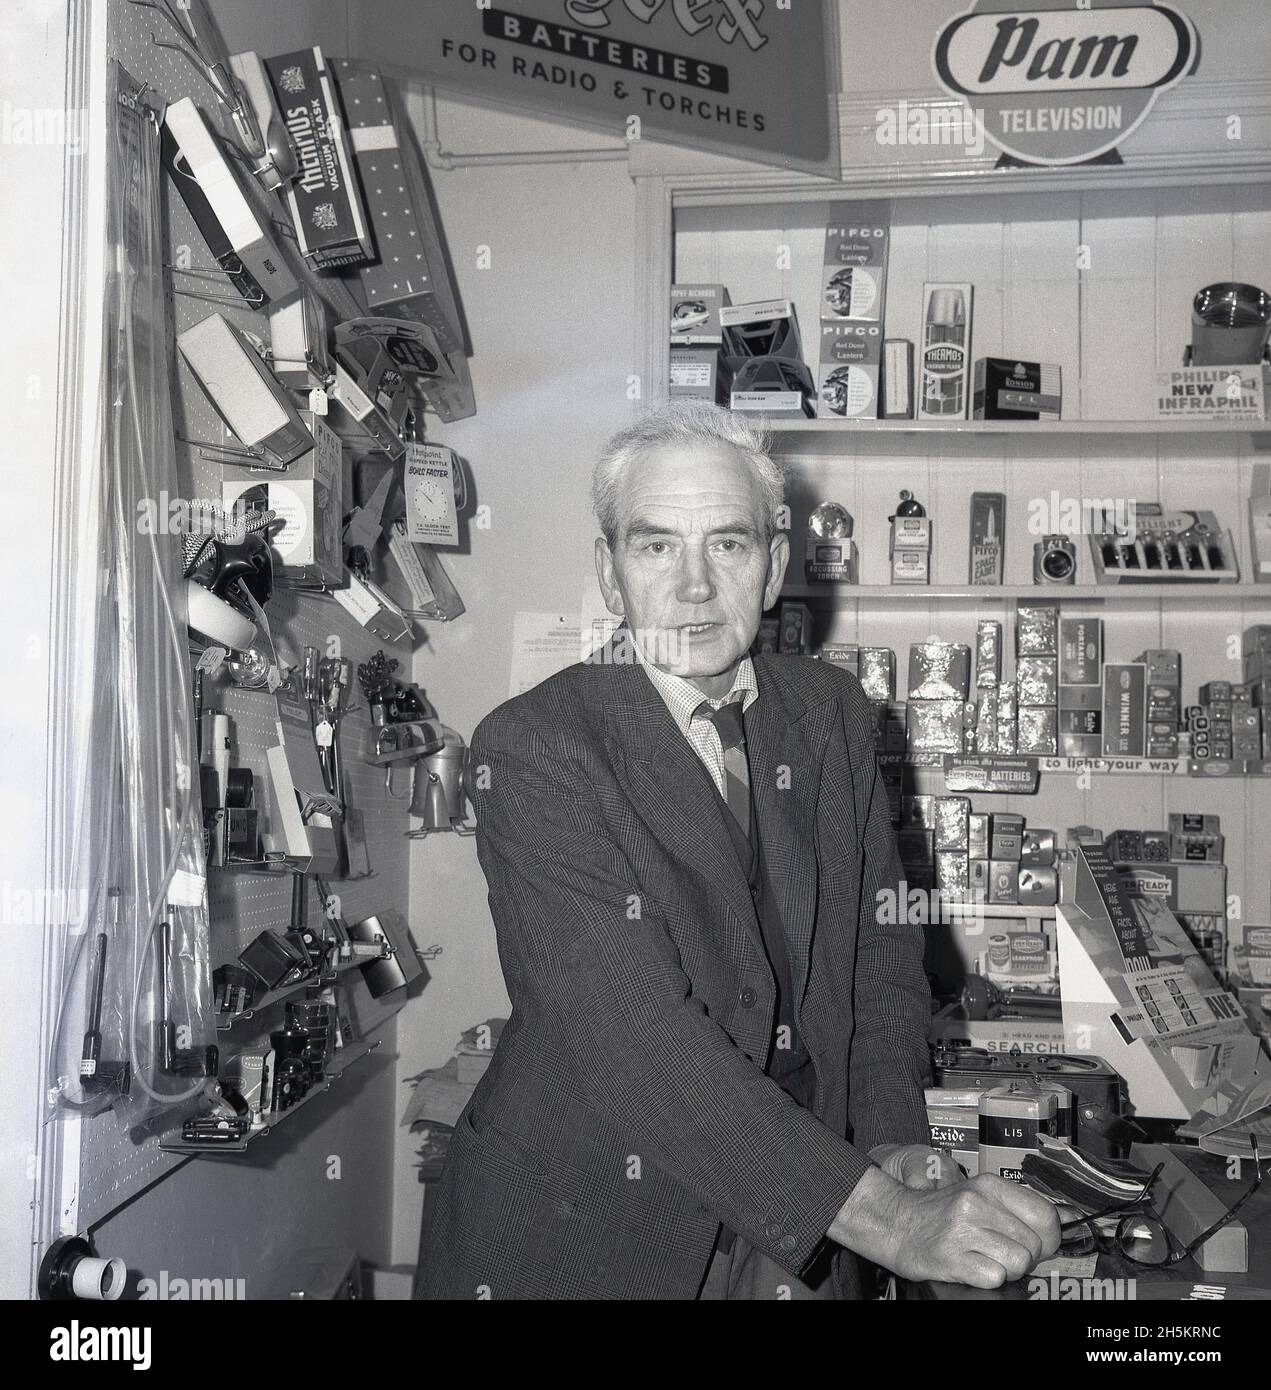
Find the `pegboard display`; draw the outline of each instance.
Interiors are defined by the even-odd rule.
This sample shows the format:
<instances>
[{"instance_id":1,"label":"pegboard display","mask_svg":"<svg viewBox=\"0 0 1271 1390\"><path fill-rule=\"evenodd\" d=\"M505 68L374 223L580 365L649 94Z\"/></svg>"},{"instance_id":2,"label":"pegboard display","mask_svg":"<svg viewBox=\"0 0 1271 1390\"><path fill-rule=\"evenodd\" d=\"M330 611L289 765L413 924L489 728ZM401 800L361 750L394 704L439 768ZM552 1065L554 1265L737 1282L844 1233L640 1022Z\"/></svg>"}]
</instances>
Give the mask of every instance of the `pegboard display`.
<instances>
[{"instance_id":1,"label":"pegboard display","mask_svg":"<svg viewBox=\"0 0 1271 1390\"><path fill-rule=\"evenodd\" d=\"M179 438L197 443L178 443L178 469L184 498L220 500L221 463L212 447L240 448L177 352L174 336L214 312L268 345L268 314L254 312L220 271L182 199L164 177L174 423ZM371 874L353 881L328 880L347 923L375 914L405 920L409 901L408 779L399 771L395 798L386 792L383 770L364 761L374 748L369 712L355 683L340 733L348 805L363 813ZM111 1113L84 1123L81 1141L79 1226L87 1229L189 1159L160 1151L160 1129L125 1134ZM109 55L165 102L192 97L213 131L231 142L235 137L228 115L201 74L182 53L154 42L175 37L155 10L118 0L109 6ZM234 960L244 945L266 928L285 930L291 918L292 875L208 869L212 967ZM305 646L315 646L323 656L347 656L355 669L383 646L327 595L277 589L266 613L279 657L288 664L301 664ZM257 804L267 798L266 752L276 741L276 703L269 693L236 688L219 674L204 683L204 709L226 712L232 722L231 763L253 771ZM341 280L311 273L286 235L283 202L263 192L246 172L240 182L259 211L272 220L288 266L328 304L332 324L364 312ZM363 1036L388 1024L401 1001L388 1008L372 998L356 970L341 974ZM232 1035L235 1048L263 1039L282 1019L278 1008L263 1021L238 1024ZM343 451L345 510L353 505L353 456L347 445ZM308 882L308 920L317 922L321 909L312 881ZM272 51L262 25L261 52ZM408 669L409 652L393 651ZM384 1115L387 1143L393 1116Z\"/></svg>"}]
</instances>

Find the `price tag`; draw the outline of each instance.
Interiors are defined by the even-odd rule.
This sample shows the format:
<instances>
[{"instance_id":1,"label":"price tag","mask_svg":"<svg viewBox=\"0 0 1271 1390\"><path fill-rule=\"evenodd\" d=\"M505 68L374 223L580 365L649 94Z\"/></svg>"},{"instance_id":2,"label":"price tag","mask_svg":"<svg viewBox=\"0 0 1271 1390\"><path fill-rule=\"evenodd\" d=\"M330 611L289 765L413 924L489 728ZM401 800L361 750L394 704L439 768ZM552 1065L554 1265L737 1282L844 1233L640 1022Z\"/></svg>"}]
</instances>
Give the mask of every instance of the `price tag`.
<instances>
[{"instance_id":1,"label":"price tag","mask_svg":"<svg viewBox=\"0 0 1271 1390\"><path fill-rule=\"evenodd\" d=\"M331 747L333 742L333 727L329 721L323 720L316 724L314 732L315 741L318 747L323 749Z\"/></svg>"},{"instance_id":2,"label":"price tag","mask_svg":"<svg viewBox=\"0 0 1271 1390\"><path fill-rule=\"evenodd\" d=\"M282 673L276 664L271 664L268 669L266 679L267 689L272 693L276 691L283 683Z\"/></svg>"},{"instance_id":3,"label":"price tag","mask_svg":"<svg viewBox=\"0 0 1271 1390\"><path fill-rule=\"evenodd\" d=\"M326 416L328 412L328 395L324 388L314 387L309 392L309 409L315 416Z\"/></svg>"},{"instance_id":4,"label":"price tag","mask_svg":"<svg viewBox=\"0 0 1271 1390\"><path fill-rule=\"evenodd\" d=\"M227 655L226 649L219 646L209 646L201 653L197 663L196 669L209 674L214 673L224 661Z\"/></svg>"}]
</instances>

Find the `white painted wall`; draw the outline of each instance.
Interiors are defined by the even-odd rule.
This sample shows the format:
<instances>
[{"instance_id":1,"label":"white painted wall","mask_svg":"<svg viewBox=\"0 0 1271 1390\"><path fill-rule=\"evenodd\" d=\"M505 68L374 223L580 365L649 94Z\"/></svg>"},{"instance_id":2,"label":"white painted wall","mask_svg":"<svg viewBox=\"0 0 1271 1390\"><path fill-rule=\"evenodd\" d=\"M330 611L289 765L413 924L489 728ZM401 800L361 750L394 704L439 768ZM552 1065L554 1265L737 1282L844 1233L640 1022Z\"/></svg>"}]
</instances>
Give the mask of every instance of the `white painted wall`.
<instances>
[{"instance_id":1,"label":"white painted wall","mask_svg":"<svg viewBox=\"0 0 1271 1390\"><path fill-rule=\"evenodd\" d=\"M56 143L19 143L11 137L0 142L0 208L5 209L0 284L6 330L0 337L0 415L5 421L6 445L0 453L0 511L10 522L0 554L0 619L5 657L0 664L0 768L0 883L5 964L0 984L0 1299L28 1296L36 1170L34 1154L40 1116L40 1012L42 993L43 913L27 917L24 894L39 894L45 885L49 645L52 581L49 538L53 523L59 299L64 148ZM57 112L64 99L66 40L65 5L58 0L19 0L0 9L1 81L10 137L22 130L21 119L36 110Z\"/></svg>"}]
</instances>

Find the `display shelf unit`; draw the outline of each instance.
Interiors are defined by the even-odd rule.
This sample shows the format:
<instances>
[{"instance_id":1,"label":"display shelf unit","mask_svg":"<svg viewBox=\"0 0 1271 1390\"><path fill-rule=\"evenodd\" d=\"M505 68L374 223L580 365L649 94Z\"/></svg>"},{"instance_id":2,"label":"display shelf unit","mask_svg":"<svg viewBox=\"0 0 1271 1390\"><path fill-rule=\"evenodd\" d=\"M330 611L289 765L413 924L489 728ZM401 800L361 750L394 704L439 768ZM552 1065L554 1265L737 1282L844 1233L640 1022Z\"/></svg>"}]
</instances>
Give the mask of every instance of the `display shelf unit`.
<instances>
[{"instance_id":1,"label":"display shelf unit","mask_svg":"<svg viewBox=\"0 0 1271 1390\"><path fill-rule=\"evenodd\" d=\"M323 1081L308 1091L305 1096L257 1130L248 1130L241 1141L231 1144L184 1142L177 1136L163 1136L158 1146L163 1152L190 1157L205 1155L232 1155L246 1152L250 1145L270 1134L281 1124L290 1120L314 1101L331 1090L333 1084L358 1062L377 1051L382 1045L382 1038L372 1042L362 1041L352 1043L337 1052L330 1065L325 1071Z\"/></svg>"},{"instance_id":2,"label":"display shelf unit","mask_svg":"<svg viewBox=\"0 0 1271 1390\"><path fill-rule=\"evenodd\" d=\"M1104 616L1107 659L1125 661L1149 647L1180 649L1185 689L1211 678L1241 679L1238 637L1243 626L1270 620L1271 587L1253 583L1246 508L1266 464L1271 422L1156 418L1155 372L1179 366L1190 335L1191 296L1204 284L1235 279L1271 286L1271 80L1224 84L1190 78L1167 93L1122 151L1123 165L998 170L991 148L980 159L940 147L880 147L875 139L875 112L906 99L910 110L944 111L951 99L937 92L873 92L839 102L842 177L831 181L633 145L630 163L640 191L636 237L651 253L637 262L638 371L654 399L666 394L672 283L724 283L734 303L777 298L794 300L807 364L817 374L823 235L832 203L882 200L890 205L892 232L885 313L885 335L920 343L923 282L973 282L971 358L1013 355L1062 367L1063 418L1056 422L843 421L758 415L747 417L769 431L788 476L790 580L782 595L810 603L814 641L853 641L897 650L928 637L973 642L975 612L1008 621L1013 602L1051 602ZM1163 826L1172 810L1220 814L1227 839L1228 893L1244 922L1271 921L1271 882L1267 874L1270 777L1189 777L1185 760L1044 760L1036 794L972 794L977 807L1023 812L1030 823L1111 828ZM1080 564L1075 587L1040 588L1032 584L1033 542L1065 527L1028 525L1054 489L1061 499L1116 496L1213 511L1234 537L1241 578L1238 584L1096 586L1086 538L1075 536ZM854 516L860 584L840 591L801 582L807 513L822 501L838 501ZM934 520L931 585L905 589L889 584L888 522L902 488L910 489ZM1004 585L968 586L969 494L976 489L1007 494ZM906 787L943 792L943 768L905 768ZM1247 139L1234 143L1223 136L1226 113L1239 109Z\"/></svg>"},{"instance_id":3,"label":"display shelf unit","mask_svg":"<svg viewBox=\"0 0 1271 1390\"><path fill-rule=\"evenodd\" d=\"M869 602L921 604L925 602L976 605L1020 601L1028 603L1144 603L1213 606L1246 603L1271 607L1271 585L1221 582L1159 583L1146 582L1141 584L1047 586L1017 585L945 586L790 584L782 588L780 596L843 609Z\"/></svg>"},{"instance_id":4,"label":"display shelf unit","mask_svg":"<svg viewBox=\"0 0 1271 1390\"><path fill-rule=\"evenodd\" d=\"M359 968L385 956L386 952L378 950L361 958L355 954L352 958L336 962L323 977L308 976L288 986L269 991L244 1009L231 1013L217 1015L216 1026L218 1033L227 1032L237 1024L250 1022L256 1017L309 987L330 983L332 975L337 976L355 968Z\"/></svg>"},{"instance_id":5,"label":"display shelf unit","mask_svg":"<svg viewBox=\"0 0 1271 1390\"><path fill-rule=\"evenodd\" d=\"M970 419L953 421L890 419L886 420L840 420L825 418L800 418L754 414L747 416L756 426L776 436L781 452L836 452L845 440L856 434L876 436L900 435L997 437L1006 436L1023 440L1033 436L1085 439L1097 439L1104 436L1196 435L1250 437L1258 448L1271 449L1271 421L1190 419L1102 420L1072 420L1021 422Z\"/></svg>"}]
</instances>

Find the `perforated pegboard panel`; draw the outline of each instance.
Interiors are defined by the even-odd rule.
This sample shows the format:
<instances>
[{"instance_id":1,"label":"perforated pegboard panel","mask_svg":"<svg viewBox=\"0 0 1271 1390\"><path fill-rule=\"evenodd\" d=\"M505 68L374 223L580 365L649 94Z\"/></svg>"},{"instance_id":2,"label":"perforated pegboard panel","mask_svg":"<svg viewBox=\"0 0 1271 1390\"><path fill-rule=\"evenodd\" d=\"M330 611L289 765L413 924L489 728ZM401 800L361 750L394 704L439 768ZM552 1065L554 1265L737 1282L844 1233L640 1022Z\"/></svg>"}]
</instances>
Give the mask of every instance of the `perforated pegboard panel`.
<instances>
[{"instance_id":1,"label":"perforated pegboard panel","mask_svg":"<svg viewBox=\"0 0 1271 1390\"><path fill-rule=\"evenodd\" d=\"M349 804L363 813L372 874L358 881L330 882L348 922L373 914L405 917L408 903L408 801L387 796L381 770L364 763L371 744L370 721L356 686L351 710L340 730ZM110 1114L85 1124L81 1154L79 1225L88 1229L185 1161L161 1151L157 1133L140 1141L124 1133ZM156 11L119 0L110 0L110 55L167 102L191 96L215 131L232 140L233 128L206 82L182 54L152 42L175 38ZM290 920L292 877L212 870L208 888L213 966L234 959L245 944L266 927L284 929ZM268 608L269 623L281 658L297 662L308 644L325 655L346 655L356 668L382 646L328 596L277 591ZM276 740L274 699L266 693L240 690L215 679L205 686L205 708L224 710L233 722L232 765L252 767L258 801L266 795L265 752ZM223 275L168 275L173 336L214 311L268 343L268 317L250 310ZM235 442L172 345L176 433L192 440L233 447ZM168 260L204 269L215 264L183 201L164 180ZM220 465L196 446L178 445L178 468L184 498L220 498ZM333 323L362 312L342 282L330 277L313 277L280 233L285 258L329 304ZM357 1021L365 1033L381 1028L396 1012L373 1001L355 970L341 978L352 991ZM241 182L274 220L286 223L284 205L260 191L248 176ZM254 1023L237 1025L231 1036L235 1047L252 1043ZM351 505L353 457L345 448L345 506ZM389 1143L394 1117L387 1109L366 1119L382 1126ZM308 916L315 922L320 909L311 883ZM261 1037L282 1016L276 1010L258 1031ZM262 15L261 49L272 52ZM409 652L392 651L408 673ZM406 791L407 777L399 772L397 790Z\"/></svg>"}]
</instances>

